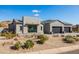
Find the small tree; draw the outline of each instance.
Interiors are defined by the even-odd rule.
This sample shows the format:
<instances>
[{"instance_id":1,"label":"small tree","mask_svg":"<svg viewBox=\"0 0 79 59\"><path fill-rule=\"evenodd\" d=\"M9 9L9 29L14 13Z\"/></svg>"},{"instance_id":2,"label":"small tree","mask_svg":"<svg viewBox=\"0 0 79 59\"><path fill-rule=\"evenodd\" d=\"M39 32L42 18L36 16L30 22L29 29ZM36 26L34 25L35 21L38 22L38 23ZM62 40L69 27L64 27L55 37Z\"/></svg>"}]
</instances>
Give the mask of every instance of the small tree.
<instances>
[{"instance_id":1,"label":"small tree","mask_svg":"<svg viewBox=\"0 0 79 59\"><path fill-rule=\"evenodd\" d=\"M32 48L34 45L34 44L31 40L27 40L24 44L24 47L28 49Z\"/></svg>"}]
</instances>

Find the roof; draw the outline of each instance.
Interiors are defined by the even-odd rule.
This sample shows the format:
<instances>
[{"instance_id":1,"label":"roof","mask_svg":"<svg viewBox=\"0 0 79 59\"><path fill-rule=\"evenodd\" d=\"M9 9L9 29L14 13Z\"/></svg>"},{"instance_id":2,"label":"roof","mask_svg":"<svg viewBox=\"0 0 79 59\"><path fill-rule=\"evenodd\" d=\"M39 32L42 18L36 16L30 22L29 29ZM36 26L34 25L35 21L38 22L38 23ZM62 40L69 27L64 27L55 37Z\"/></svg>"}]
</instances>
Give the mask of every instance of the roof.
<instances>
[{"instance_id":1,"label":"roof","mask_svg":"<svg viewBox=\"0 0 79 59\"><path fill-rule=\"evenodd\" d=\"M65 25L72 25L72 24L65 22L63 22L59 20L45 20L47 21L42 21L42 24L47 23L51 23L57 21L58 21L64 24Z\"/></svg>"},{"instance_id":2,"label":"roof","mask_svg":"<svg viewBox=\"0 0 79 59\"><path fill-rule=\"evenodd\" d=\"M22 21L20 20L13 20L12 23L21 24L22 24Z\"/></svg>"},{"instance_id":3,"label":"roof","mask_svg":"<svg viewBox=\"0 0 79 59\"><path fill-rule=\"evenodd\" d=\"M22 21L21 20L17 20L16 23L17 24L22 24Z\"/></svg>"}]
</instances>

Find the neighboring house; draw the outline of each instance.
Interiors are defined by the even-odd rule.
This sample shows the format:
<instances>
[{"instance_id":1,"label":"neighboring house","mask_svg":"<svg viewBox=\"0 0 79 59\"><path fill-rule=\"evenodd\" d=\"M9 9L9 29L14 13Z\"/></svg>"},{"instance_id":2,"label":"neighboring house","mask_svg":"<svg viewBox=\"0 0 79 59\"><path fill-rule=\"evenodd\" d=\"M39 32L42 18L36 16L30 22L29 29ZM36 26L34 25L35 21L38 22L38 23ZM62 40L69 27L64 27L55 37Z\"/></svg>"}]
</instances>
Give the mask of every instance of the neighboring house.
<instances>
[{"instance_id":1,"label":"neighboring house","mask_svg":"<svg viewBox=\"0 0 79 59\"><path fill-rule=\"evenodd\" d=\"M3 32L4 28L2 27L0 27L0 33Z\"/></svg>"},{"instance_id":2,"label":"neighboring house","mask_svg":"<svg viewBox=\"0 0 79 59\"><path fill-rule=\"evenodd\" d=\"M49 33L47 34L54 33L71 33L72 31L72 24L71 24L64 22L63 22L59 20L45 20L47 21L43 21L42 23L44 26L44 33Z\"/></svg>"},{"instance_id":3,"label":"neighboring house","mask_svg":"<svg viewBox=\"0 0 79 59\"><path fill-rule=\"evenodd\" d=\"M8 24L12 23L10 22L12 21L3 21L1 22L0 23L0 33L7 32L8 32Z\"/></svg>"},{"instance_id":4,"label":"neighboring house","mask_svg":"<svg viewBox=\"0 0 79 59\"><path fill-rule=\"evenodd\" d=\"M17 34L20 34L18 33L23 34L34 33L43 34L43 26L38 18L34 17L31 17L25 16L21 18L23 19L18 21L12 20L14 21L10 24L9 25L9 31L14 32Z\"/></svg>"}]
</instances>

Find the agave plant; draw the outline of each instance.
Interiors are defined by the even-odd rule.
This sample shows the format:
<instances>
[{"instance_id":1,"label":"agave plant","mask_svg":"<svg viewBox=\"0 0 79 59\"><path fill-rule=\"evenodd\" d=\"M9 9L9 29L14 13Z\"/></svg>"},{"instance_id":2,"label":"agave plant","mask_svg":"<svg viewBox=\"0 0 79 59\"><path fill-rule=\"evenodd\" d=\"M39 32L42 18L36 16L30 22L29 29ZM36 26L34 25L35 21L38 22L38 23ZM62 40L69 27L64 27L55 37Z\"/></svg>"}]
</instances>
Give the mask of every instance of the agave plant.
<instances>
[{"instance_id":1,"label":"agave plant","mask_svg":"<svg viewBox=\"0 0 79 59\"><path fill-rule=\"evenodd\" d=\"M34 46L34 42L33 44L32 40L28 40L24 43L24 47L28 49L32 48Z\"/></svg>"}]
</instances>

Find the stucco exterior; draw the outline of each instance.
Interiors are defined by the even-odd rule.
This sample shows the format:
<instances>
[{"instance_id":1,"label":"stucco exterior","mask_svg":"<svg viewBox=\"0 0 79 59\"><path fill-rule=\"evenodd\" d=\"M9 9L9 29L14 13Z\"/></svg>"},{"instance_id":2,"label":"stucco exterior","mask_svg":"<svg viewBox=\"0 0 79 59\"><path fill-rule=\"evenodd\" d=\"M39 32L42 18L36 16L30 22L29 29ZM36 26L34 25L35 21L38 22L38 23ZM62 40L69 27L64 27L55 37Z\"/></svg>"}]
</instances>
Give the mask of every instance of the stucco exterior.
<instances>
[{"instance_id":1,"label":"stucco exterior","mask_svg":"<svg viewBox=\"0 0 79 59\"><path fill-rule=\"evenodd\" d=\"M72 32L72 24L67 23L57 20L46 20L46 21L42 23L39 19L40 18L33 17L23 16L22 19L22 21L18 22L17 21L13 21L12 25L11 23L9 27L10 29L10 30L14 31L18 34L27 34L32 33L30 34L34 33L41 34L46 33L47 34L60 33L68 33Z\"/></svg>"},{"instance_id":2,"label":"stucco exterior","mask_svg":"<svg viewBox=\"0 0 79 59\"><path fill-rule=\"evenodd\" d=\"M50 34L50 23L45 23L44 26L44 33L46 33Z\"/></svg>"},{"instance_id":3,"label":"stucco exterior","mask_svg":"<svg viewBox=\"0 0 79 59\"><path fill-rule=\"evenodd\" d=\"M16 34L22 34L23 32L21 28L19 27L22 27L22 24L16 24Z\"/></svg>"},{"instance_id":4,"label":"stucco exterior","mask_svg":"<svg viewBox=\"0 0 79 59\"><path fill-rule=\"evenodd\" d=\"M63 29L64 25L60 22L58 21L54 21L56 22L50 23L50 32L54 33L52 31L52 27L55 26L57 26L62 27L62 31L64 31L64 27Z\"/></svg>"},{"instance_id":5,"label":"stucco exterior","mask_svg":"<svg viewBox=\"0 0 79 59\"><path fill-rule=\"evenodd\" d=\"M24 16L22 17L23 23L23 25L28 24L26 25L31 24L40 24L41 23L39 19L39 18L26 16Z\"/></svg>"},{"instance_id":6,"label":"stucco exterior","mask_svg":"<svg viewBox=\"0 0 79 59\"><path fill-rule=\"evenodd\" d=\"M43 26L38 18L33 17L29 17L26 16L22 17L23 23L23 33L25 34L29 33L28 30L28 25L36 25L37 27L37 32L31 32L34 33L43 34ZM42 26L42 31L41 29Z\"/></svg>"},{"instance_id":7,"label":"stucco exterior","mask_svg":"<svg viewBox=\"0 0 79 59\"><path fill-rule=\"evenodd\" d=\"M32 33L43 34L43 26L39 20L39 19L35 17L31 17L23 16L22 18L22 22L20 23L15 22L15 23L10 24L9 28L12 29L12 28L15 30L16 34L27 34ZM29 30L29 26L31 26L32 25L36 26L36 30L35 28L36 32L29 32L30 28ZM34 28L33 26L32 29ZM42 26L42 30L41 28ZM15 28L16 29L14 29L14 28Z\"/></svg>"},{"instance_id":8,"label":"stucco exterior","mask_svg":"<svg viewBox=\"0 0 79 59\"><path fill-rule=\"evenodd\" d=\"M53 20L55 21L49 21L51 22L48 21L44 22L44 33L49 33L47 34L51 33L55 33L51 30L53 30L53 27L61 27L62 31L61 29L61 33L67 33L65 31L65 27L69 28L71 33L72 31L72 25L70 24L65 24L62 22L58 20ZM55 30L58 31L58 29Z\"/></svg>"}]
</instances>

